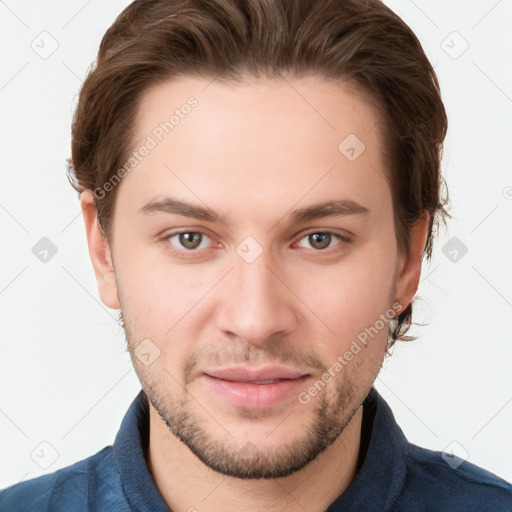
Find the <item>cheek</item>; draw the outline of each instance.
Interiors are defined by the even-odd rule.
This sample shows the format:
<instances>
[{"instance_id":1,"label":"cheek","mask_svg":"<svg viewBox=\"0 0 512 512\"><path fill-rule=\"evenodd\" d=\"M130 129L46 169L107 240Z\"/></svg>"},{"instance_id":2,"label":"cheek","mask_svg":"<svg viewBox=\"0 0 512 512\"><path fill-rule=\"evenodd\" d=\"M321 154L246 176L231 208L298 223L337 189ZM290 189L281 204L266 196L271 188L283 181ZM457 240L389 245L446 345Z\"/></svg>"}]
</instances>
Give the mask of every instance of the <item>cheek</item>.
<instances>
[{"instance_id":1,"label":"cheek","mask_svg":"<svg viewBox=\"0 0 512 512\"><path fill-rule=\"evenodd\" d=\"M136 248L131 249L126 245L122 260L116 267L116 272L123 314L126 323L138 337L142 336L161 340L184 313L193 294L186 290L186 282L181 269L162 264L161 258L158 260L152 256L152 251L143 251ZM124 250L120 246L118 250Z\"/></svg>"},{"instance_id":2,"label":"cheek","mask_svg":"<svg viewBox=\"0 0 512 512\"><path fill-rule=\"evenodd\" d=\"M354 330L363 329L369 325L374 323L381 313L385 313L391 305L394 280L394 262L392 254L386 254L382 251L369 251L368 258L334 266L327 271L323 268L313 276L300 278L300 296L304 298L305 302L335 333L343 338L355 334ZM377 252L378 257L373 257L372 252Z\"/></svg>"}]
</instances>

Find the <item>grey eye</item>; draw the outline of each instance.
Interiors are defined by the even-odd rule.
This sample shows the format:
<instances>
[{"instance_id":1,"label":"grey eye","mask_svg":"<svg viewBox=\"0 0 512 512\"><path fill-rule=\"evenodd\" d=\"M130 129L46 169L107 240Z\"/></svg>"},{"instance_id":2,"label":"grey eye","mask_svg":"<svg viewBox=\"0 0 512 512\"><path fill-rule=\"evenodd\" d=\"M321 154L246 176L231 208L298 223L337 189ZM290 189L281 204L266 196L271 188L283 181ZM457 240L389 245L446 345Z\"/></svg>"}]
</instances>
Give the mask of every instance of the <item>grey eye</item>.
<instances>
[{"instance_id":1,"label":"grey eye","mask_svg":"<svg viewBox=\"0 0 512 512\"><path fill-rule=\"evenodd\" d=\"M299 246L303 247L310 248L320 251L336 245L340 243L345 240L343 236L333 232L325 231L319 231L315 232L312 232L304 236L299 242ZM331 243L336 241L337 239L337 243Z\"/></svg>"},{"instance_id":2,"label":"grey eye","mask_svg":"<svg viewBox=\"0 0 512 512\"><path fill-rule=\"evenodd\" d=\"M308 239L312 247L316 249L323 249L328 248L332 239L332 235L328 233L313 233L308 235Z\"/></svg>"}]
</instances>

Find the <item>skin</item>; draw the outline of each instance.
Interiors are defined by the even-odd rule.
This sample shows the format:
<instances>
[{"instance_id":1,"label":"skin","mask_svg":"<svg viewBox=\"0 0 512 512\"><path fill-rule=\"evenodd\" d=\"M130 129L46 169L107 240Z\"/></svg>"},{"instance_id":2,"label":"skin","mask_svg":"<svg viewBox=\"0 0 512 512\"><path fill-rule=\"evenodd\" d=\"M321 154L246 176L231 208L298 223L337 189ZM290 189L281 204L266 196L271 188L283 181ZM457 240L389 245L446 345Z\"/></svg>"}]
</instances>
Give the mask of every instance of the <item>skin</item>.
<instances>
[{"instance_id":1,"label":"skin","mask_svg":"<svg viewBox=\"0 0 512 512\"><path fill-rule=\"evenodd\" d=\"M425 216L413 227L408 254L399 254L395 236L391 194L376 110L366 97L343 85L314 76L297 79L249 79L237 84L183 76L149 90L141 101L135 124L134 148L143 144L148 134L192 95L199 103L118 185L112 239L107 241L98 225L91 191L82 192L81 201L91 256L102 301L109 307L122 310L130 355L141 383L150 400L150 441L147 461L158 489L172 510L228 511L233 510L324 510L346 489L355 476L360 439L363 402L375 380L385 355L388 323L305 404L298 400L296 391L275 405L263 408L235 406L205 382L205 371L239 365L253 369L275 363L308 374L297 391L307 392L351 345L355 338L395 305L406 309L417 289L429 218ZM366 208L368 212L322 217L300 222L292 220L294 211L330 200L350 200ZM202 220L168 212L142 210L145 205L168 196L218 212L223 221ZM356 134L367 149L353 162L337 149L348 134ZM236 250L248 235L257 242L262 253L249 264ZM161 352L147 367L133 353L146 338ZM196 249L174 232L205 233ZM321 243L309 235L334 231L333 237L319 235Z\"/></svg>"}]
</instances>

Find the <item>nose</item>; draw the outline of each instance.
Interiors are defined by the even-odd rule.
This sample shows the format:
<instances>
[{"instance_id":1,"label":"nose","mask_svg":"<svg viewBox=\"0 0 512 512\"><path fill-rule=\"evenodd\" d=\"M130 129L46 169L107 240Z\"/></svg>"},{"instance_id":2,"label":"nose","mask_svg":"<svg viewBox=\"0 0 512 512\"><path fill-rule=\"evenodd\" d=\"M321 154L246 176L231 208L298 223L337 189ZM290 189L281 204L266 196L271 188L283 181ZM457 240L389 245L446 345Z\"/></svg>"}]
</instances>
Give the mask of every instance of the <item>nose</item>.
<instances>
[{"instance_id":1,"label":"nose","mask_svg":"<svg viewBox=\"0 0 512 512\"><path fill-rule=\"evenodd\" d=\"M239 338L254 346L262 346L274 339L290 334L295 329L297 321L296 312L296 299L285 283L272 259L265 256L265 252L255 261L248 263L236 254L233 261L234 267L222 284L221 288L217 290L218 309L216 318L218 327L224 334L234 338Z\"/></svg>"}]
</instances>

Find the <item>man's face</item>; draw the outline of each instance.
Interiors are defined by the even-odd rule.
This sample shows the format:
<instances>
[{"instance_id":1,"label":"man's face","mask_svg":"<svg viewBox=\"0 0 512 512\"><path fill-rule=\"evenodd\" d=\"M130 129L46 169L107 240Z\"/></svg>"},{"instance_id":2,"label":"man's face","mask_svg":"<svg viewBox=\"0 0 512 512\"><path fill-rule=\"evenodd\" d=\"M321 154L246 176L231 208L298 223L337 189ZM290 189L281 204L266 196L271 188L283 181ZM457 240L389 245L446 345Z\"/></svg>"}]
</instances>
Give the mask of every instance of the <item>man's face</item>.
<instances>
[{"instance_id":1,"label":"man's face","mask_svg":"<svg viewBox=\"0 0 512 512\"><path fill-rule=\"evenodd\" d=\"M397 251L391 195L377 113L364 98L320 77L250 81L237 85L185 77L150 90L143 99L135 124L134 149L147 143L149 135L156 144L118 186L110 249L129 349L137 373L153 407L169 427L204 463L217 471L239 477L278 477L300 469L333 442L360 406L376 378L385 353L389 324L381 319L394 310L395 288L402 261ZM167 133L157 128L193 96L197 101L196 107L181 109L178 123ZM209 216L187 216L194 208L209 211ZM176 201L190 206L178 212ZM333 202L338 206L315 207Z\"/></svg>"}]
</instances>

